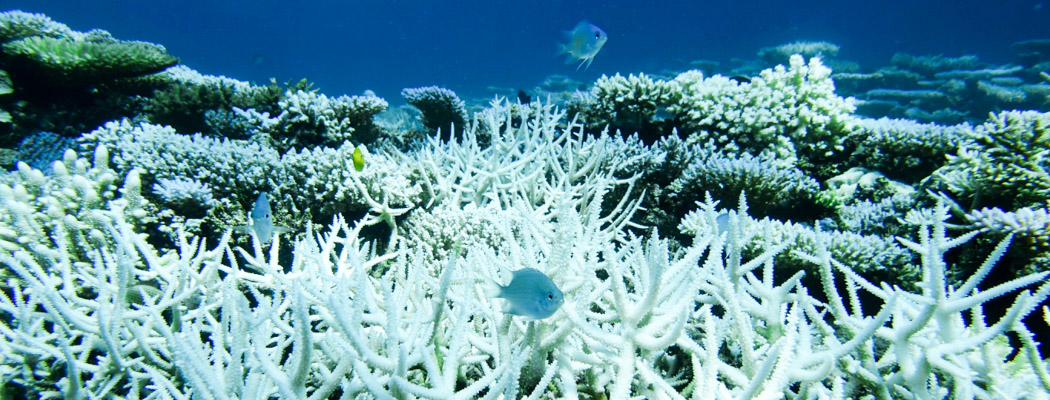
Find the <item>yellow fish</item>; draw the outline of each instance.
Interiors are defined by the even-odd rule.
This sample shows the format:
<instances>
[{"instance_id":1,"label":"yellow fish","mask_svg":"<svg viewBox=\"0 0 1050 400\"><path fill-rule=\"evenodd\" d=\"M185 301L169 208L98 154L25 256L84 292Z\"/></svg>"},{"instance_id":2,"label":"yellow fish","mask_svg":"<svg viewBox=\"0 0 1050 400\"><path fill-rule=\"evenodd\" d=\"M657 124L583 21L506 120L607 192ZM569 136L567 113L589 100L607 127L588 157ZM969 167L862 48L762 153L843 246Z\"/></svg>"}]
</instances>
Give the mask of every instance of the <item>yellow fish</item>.
<instances>
[{"instance_id":1,"label":"yellow fish","mask_svg":"<svg viewBox=\"0 0 1050 400\"><path fill-rule=\"evenodd\" d=\"M577 69L578 71L580 67L587 69L595 57L607 40L607 35L603 30L596 26L585 20L581 20L571 31L566 31L565 35L568 42L559 45L559 54L567 54L566 64L570 64L577 61L581 61Z\"/></svg>"},{"instance_id":2,"label":"yellow fish","mask_svg":"<svg viewBox=\"0 0 1050 400\"><path fill-rule=\"evenodd\" d=\"M359 172L363 170L364 165L364 161L363 154L360 147L356 147L352 155L352 160L355 170Z\"/></svg>"}]
</instances>

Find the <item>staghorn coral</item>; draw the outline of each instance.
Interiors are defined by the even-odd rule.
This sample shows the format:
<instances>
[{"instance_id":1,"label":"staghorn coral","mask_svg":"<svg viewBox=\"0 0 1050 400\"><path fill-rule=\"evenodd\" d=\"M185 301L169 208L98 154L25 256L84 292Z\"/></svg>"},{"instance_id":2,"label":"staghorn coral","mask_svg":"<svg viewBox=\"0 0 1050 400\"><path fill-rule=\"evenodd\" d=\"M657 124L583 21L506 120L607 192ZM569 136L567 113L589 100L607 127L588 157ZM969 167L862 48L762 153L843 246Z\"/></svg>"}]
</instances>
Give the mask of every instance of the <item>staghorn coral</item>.
<instances>
[{"instance_id":1,"label":"staghorn coral","mask_svg":"<svg viewBox=\"0 0 1050 400\"><path fill-rule=\"evenodd\" d=\"M105 224L94 212L121 197L121 216L129 221L143 223L153 220L144 210L149 204L140 194L141 182L138 171L131 171L123 180L123 188L116 171L110 167L108 150L100 146L95 151L91 160L77 157L75 151L67 149L62 158L52 163L48 175L20 161L16 172L9 173L0 187L0 246L7 255L22 251L31 251L35 260L42 262L63 256L70 262L93 262L96 255L78 249L115 244L114 239L110 237ZM4 269L3 276L8 277L12 271Z\"/></svg>"},{"instance_id":2,"label":"staghorn coral","mask_svg":"<svg viewBox=\"0 0 1050 400\"><path fill-rule=\"evenodd\" d=\"M579 125L561 125L563 114L548 107L514 109L522 123L513 125L509 107L489 112L477 121L493 134L490 145L480 146L469 133L453 144L432 138L415 156L427 173L430 208L470 206L501 211L488 224L503 239L495 243L484 240L485 230L463 229L450 249L429 253L409 245L402 212L372 198L367 215L352 224L337 216L323 228L308 225L306 234L286 243L279 236L269 253L233 246L226 234L214 242L182 233L173 248L158 248L146 241L132 205L139 201L137 171L130 174L118 199L114 173L108 174L110 201L92 203L82 211L98 234L78 234L59 222L49 235L28 236L0 258L10 277L0 282L0 383L21 386L30 397L187 398L326 398L331 396L393 398L689 398L928 398L952 395L984 399L1048 393L1050 382L1031 333L1022 322L1050 293L1050 283L1016 295L1006 313L987 324L980 309L983 303L1045 280L1047 273L1034 274L975 291L1010 243L1004 239L972 277L953 291L944 283L945 253L973 237L973 233L953 238L945 235L946 206L921 219L919 241L899 241L921 258L918 291L873 284L831 256L824 233L815 233L813 250L792 255L816 265L822 285L807 289L800 270L781 280L777 258L791 243L756 240L765 228L748 218L745 204L730 214L721 233L714 201L701 202L692 244L676 252L656 231L639 238L628 230L639 203L630 195L612 199L613 207L603 207L611 190L639 178L612 179L613 171L627 162L610 136L586 136ZM500 300L485 297L480 282L526 265L546 272L565 294L563 308L542 322L527 322L500 312ZM57 221L32 216L54 199L35 196L3 196L0 221ZM394 227L385 247L364 238L363 231L383 223ZM48 178L26 166L10 190ZM1013 356L1004 340L1006 331L1019 333L1021 351ZM96 146L96 166L106 163L105 146ZM458 220L451 217L441 231L456 232ZM16 241L2 228L0 246ZM82 180L78 171L57 193ZM280 257L282 247L291 249L292 257ZM88 164L67 152L74 165ZM875 299L860 305L862 293Z\"/></svg>"}]
</instances>

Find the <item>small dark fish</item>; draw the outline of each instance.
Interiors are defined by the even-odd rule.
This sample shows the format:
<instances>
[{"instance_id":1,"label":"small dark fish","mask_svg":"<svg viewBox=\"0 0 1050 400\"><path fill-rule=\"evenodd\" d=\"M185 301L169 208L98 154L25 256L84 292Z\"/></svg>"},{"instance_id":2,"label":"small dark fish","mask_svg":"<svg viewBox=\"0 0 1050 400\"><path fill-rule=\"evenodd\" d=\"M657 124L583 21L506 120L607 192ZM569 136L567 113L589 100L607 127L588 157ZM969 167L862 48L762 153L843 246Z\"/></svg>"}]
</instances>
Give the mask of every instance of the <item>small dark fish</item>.
<instances>
[{"instance_id":1,"label":"small dark fish","mask_svg":"<svg viewBox=\"0 0 1050 400\"><path fill-rule=\"evenodd\" d=\"M749 77L740 75L736 75L729 78L729 79L738 83L745 84L749 84L751 83L751 79Z\"/></svg>"},{"instance_id":2,"label":"small dark fish","mask_svg":"<svg viewBox=\"0 0 1050 400\"><path fill-rule=\"evenodd\" d=\"M517 97L520 104L529 104L531 101L531 96L530 96L523 90L519 90L517 94Z\"/></svg>"}]
</instances>

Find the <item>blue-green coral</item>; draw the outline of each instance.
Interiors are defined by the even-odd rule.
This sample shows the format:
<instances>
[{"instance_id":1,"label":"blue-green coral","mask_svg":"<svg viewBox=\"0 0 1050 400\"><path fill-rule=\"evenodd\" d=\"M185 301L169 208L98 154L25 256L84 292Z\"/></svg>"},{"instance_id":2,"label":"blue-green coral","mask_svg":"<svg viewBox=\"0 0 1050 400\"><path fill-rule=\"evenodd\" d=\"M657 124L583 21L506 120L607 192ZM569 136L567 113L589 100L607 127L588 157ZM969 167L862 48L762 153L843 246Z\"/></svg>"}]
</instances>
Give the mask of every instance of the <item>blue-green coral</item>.
<instances>
[{"instance_id":1,"label":"blue-green coral","mask_svg":"<svg viewBox=\"0 0 1050 400\"><path fill-rule=\"evenodd\" d=\"M1000 206L1013 209L1029 206L1045 206L1050 198L1050 157L1050 114L1036 111L1006 111L989 116L988 121L976 128L972 144L961 147L955 155L949 155L949 163L937 171L934 181L960 197L971 199L981 205Z\"/></svg>"},{"instance_id":2,"label":"blue-green coral","mask_svg":"<svg viewBox=\"0 0 1050 400\"><path fill-rule=\"evenodd\" d=\"M104 33L93 32L81 39L57 38L42 36L31 36L5 43L2 47L2 53L8 61L7 67L23 81L35 79L42 80L37 84L54 85L72 85L83 86L122 78L135 77L158 72L176 64L179 59L167 53L163 46L145 42L116 40Z\"/></svg>"}]
</instances>

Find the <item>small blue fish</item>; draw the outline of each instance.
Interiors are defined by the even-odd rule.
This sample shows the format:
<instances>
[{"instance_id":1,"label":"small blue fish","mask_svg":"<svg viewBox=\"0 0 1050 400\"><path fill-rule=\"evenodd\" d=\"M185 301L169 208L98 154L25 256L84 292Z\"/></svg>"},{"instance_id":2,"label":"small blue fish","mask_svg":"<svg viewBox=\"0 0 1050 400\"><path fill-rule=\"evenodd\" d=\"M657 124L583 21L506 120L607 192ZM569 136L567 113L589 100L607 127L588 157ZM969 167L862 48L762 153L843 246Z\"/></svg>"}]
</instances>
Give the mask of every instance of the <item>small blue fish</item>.
<instances>
[{"instance_id":1,"label":"small blue fish","mask_svg":"<svg viewBox=\"0 0 1050 400\"><path fill-rule=\"evenodd\" d=\"M289 228L274 225L271 208L268 199L267 192L262 192L255 201L254 208L250 211L249 215L251 223L248 225L235 226L234 229L239 232L247 234L255 234L263 246L269 245L275 233L283 233L294 232Z\"/></svg>"},{"instance_id":2,"label":"small blue fish","mask_svg":"<svg viewBox=\"0 0 1050 400\"><path fill-rule=\"evenodd\" d=\"M577 69L578 71L581 66L586 70L607 40L607 35L603 30L587 21L582 19L571 31L566 31L565 35L568 42L559 45L559 54L567 53L566 65L577 61L581 61Z\"/></svg>"},{"instance_id":3,"label":"small blue fish","mask_svg":"<svg viewBox=\"0 0 1050 400\"><path fill-rule=\"evenodd\" d=\"M507 302L504 312L508 314L521 316L536 320L548 317L554 313L564 302L563 294L547 275L533 268L525 268L513 272L513 276L510 283L505 286L492 282L489 291L490 297L504 298Z\"/></svg>"}]
</instances>

